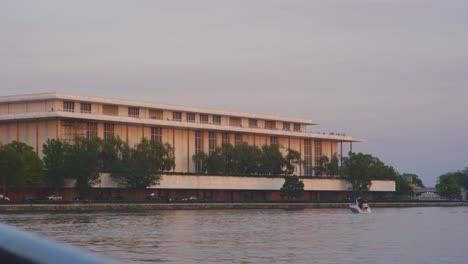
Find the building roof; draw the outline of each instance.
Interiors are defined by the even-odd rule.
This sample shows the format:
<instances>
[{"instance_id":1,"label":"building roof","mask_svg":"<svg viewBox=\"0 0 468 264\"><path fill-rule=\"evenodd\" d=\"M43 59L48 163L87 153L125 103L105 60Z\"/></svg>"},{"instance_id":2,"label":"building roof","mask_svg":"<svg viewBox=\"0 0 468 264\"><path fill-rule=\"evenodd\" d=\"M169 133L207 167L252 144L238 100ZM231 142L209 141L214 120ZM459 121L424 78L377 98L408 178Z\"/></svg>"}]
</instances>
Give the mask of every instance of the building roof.
<instances>
[{"instance_id":1,"label":"building roof","mask_svg":"<svg viewBox=\"0 0 468 264\"><path fill-rule=\"evenodd\" d=\"M150 102L121 99L117 99L104 97L86 96L62 93L54 92L48 93L39 93L19 95L4 96L0 96L0 103L5 103L22 102L42 100L51 100L55 99L79 101L84 102L98 103L129 106L176 111L202 113L226 116L241 117L247 118L271 120L295 123L299 123L307 125L318 125L318 124L309 119L278 116L244 112L228 111L204 108L184 106L171 105L154 103Z\"/></svg>"}]
</instances>

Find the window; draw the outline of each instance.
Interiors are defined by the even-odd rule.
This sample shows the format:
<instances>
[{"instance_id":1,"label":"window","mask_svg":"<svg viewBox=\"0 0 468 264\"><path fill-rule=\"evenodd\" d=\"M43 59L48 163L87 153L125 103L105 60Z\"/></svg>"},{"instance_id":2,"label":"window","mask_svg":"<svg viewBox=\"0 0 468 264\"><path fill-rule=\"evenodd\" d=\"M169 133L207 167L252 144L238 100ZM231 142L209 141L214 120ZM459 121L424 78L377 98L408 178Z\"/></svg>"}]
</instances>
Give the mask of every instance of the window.
<instances>
[{"instance_id":1,"label":"window","mask_svg":"<svg viewBox=\"0 0 468 264\"><path fill-rule=\"evenodd\" d=\"M70 101L64 101L63 104L63 110L67 112L74 112L74 106L75 106L74 102Z\"/></svg>"},{"instance_id":2,"label":"window","mask_svg":"<svg viewBox=\"0 0 468 264\"><path fill-rule=\"evenodd\" d=\"M214 132L209 132L209 155L212 155L214 152L216 148L216 133Z\"/></svg>"},{"instance_id":3,"label":"window","mask_svg":"<svg viewBox=\"0 0 468 264\"><path fill-rule=\"evenodd\" d=\"M229 133L222 133L222 144L225 145L223 144L227 144L231 143L229 141Z\"/></svg>"},{"instance_id":4,"label":"window","mask_svg":"<svg viewBox=\"0 0 468 264\"><path fill-rule=\"evenodd\" d=\"M216 115L214 116L213 117L213 123L219 125L221 125L221 116Z\"/></svg>"},{"instance_id":5,"label":"window","mask_svg":"<svg viewBox=\"0 0 468 264\"><path fill-rule=\"evenodd\" d=\"M314 148L315 164L314 163L315 167L321 166L320 165L320 159L322 155L321 150L321 141L319 140L315 140L314 143Z\"/></svg>"},{"instance_id":6,"label":"window","mask_svg":"<svg viewBox=\"0 0 468 264\"><path fill-rule=\"evenodd\" d=\"M200 122L203 123L208 123L208 115L205 114L201 114L200 117Z\"/></svg>"},{"instance_id":7,"label":"window","mask_svg":"<svg viewBox=\"0 0 468 264\"><path fill-rule=\"evenodd\" d=\"M80 106L81 113L91 113L91 104L89 103L81 103Z\"/></svg>"},{"instance_id":8,"label":"window","mask_svg":"<svg viewBox=\"0 0 468 264\"><path fill-rule=\"evenodd\" d=\"M274 121L265 121L265 129L276 129L276 122Z\"/></svg>"},{"instance_id":9,"label":"window","mask_svg":"<svg viewBox=\"0 0 468 264\"><path fill-rule=\"evenodd\" d=\"M312 155L312 140L308 139L305 139L304 142L304 176L313 176L313 172Z\"/></svg>"},{"instance_id":10,"label":"window","mask_svg":"<svg viewBox=\"0 0 468 264\"><path fill-rule=\"evenodd\" d=\"M129 117L133 117L138 118L139 116L139 108L133 107L128 107L128 115Z\"/></svg>"},{"instance_id":11,"label":"window","mask_svg":"<svg viewBox=\"0 0 468 264\"><path fill-rule=\"evenodd\" d=\"M195 113L186 113L187 121L190 122L195 122Z\"/></svg>"},{"instance_id":12,"label":"window","mask_svg":"<svg viewBox=\"0 0 468 264\"><path fill-rule=\"evenodd\" d=\"M275 136L271 136L270 139L270 145L277 145L279 144L278 137Z\"/></svg>"},{"instance_id":13,"label":"window","mask_svg":"<svg viewBox=\"0 0 468 264\"><path fill-rule=\"evenodd\" d=\"M173 112L173 120L176 121L181 121L182 119L182 113L180 112Z\"/></svg>"},{"instance_id":14,"label":"window","mask_svg":"<svg viewBox=\"0 0 468 264\"><path fill-rule=\"evenodd\" d=\"M104 140L108 140L114 138L114 124L105 123L104 126Z\"/></svg>"},{"instance_id":15,"label":"window","mask_svg":"<svg viewBox=\"0 0 468 264\"><path fill-rule=\"evenodd\" d=\"M201 131L195 131L195 154L202 152L203 139L203 135ZM196 161L195 164L195 172L199 172L198 173L202 172L202 167L203 165L201 161Z\"/></svg>"},{"instance_id":16,"label":"window","mask_svg":"<svg viewBox=\"0 0 468 264\"><path fill-rule=\"evenodd\" d=\"M162 142L162 128L158 127L152 127L151 130L151 140L153 140L157 142Z\"/></svg>"},{"instance_id":17,"label":"window","mask_svg":"<svg viewBox=\"0 0 468 264\"><path fill-rule=\"evenodd\" d=\"M297 123L295 123L294 126L294 131L301 131L301 124Z\"/></svg>"},{"instance_id":18,"label":"window","mask_svg":"<svg viewBox=\"0 0 468 264\"><path fill-rule=\"evenodd\" d=\"M284 122L283 125L283 130L288 131L289 131L291 126L289 125L292 125L288 122Z\"/></svg>"},{"instance_id":19,"label":"window","mask_svg":"<svg viewBox=\"0 0 468 264\"><path fill-rule=\"evenodd\" d=\"M88 122L87 124L87 128L86 135L88 139L93 139L97 138L97 123L95 122Z\"/></svg>"},{"instance_id":20,"label":"window","mask_svg":"<svg viewBox=\"0 0 468 264\"><path fill-rule=\"evenodd\" d=\"M75 139L75 132L73 124L73 122L69 121L62 121L61 124L61 140L65 141L70 142Z\"/></svg>"},{"instance_id":21,"label":"window","mask_svg":"<svg viewBox=\"0 0 468 264\"><path fill-rule=\"evenodd\" d=\"M236 146L242 144L242 135L240 134L235 134L235 144Z\"/></svg>"},{"instance_id":22,"label":"window","mask_svg":"<svg viewBox=\"0 0 468 264\"><path fill-rule=\"evenodd\" d=\"M249 127L252 128L257 128L258 126L258 120L256 119L249 119Z\"/></svg>"}]
</instances>

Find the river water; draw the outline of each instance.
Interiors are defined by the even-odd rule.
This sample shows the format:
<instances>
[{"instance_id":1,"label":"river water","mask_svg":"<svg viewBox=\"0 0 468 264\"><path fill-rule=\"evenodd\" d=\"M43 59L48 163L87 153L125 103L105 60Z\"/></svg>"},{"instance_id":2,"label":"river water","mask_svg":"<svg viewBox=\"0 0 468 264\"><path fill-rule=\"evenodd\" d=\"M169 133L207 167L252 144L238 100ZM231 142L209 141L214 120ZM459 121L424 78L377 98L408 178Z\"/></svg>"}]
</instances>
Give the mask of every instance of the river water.
<instances>
[{"instance_id":1,"label":"river water","mask_svg":"<svg viewBox=\"0 0 468 264\"><path fill-rule=\"evenodd\" d=\"M468 263L468 207L434 207L432 208L400 208L373 209L373 213L367 215L353 214L347 209L265 210L184 210L117 213L113 212L89 213L45 213L23 214L0 214L0 222L11 224L23 229L35 232L50 238L84 248L92 252L119 260L126 263L319 263Z\"/></svg>"}]
</instances>

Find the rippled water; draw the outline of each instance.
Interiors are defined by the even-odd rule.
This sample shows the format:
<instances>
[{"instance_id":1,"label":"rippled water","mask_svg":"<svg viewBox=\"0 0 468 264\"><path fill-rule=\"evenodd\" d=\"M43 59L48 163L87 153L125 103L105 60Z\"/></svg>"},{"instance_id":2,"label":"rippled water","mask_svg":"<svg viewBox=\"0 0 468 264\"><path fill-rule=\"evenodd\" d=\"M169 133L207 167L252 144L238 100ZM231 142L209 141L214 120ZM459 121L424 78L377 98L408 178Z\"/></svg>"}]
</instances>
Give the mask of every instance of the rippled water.
<instances>
[{"instance_id":1,"label":"rippled water","mask_svg":"<svg viewBox=\"0 0 468 264\"><path fill-rule=\"evenodd\" d=\"M468 207L445 208L435 208L374 209L373 213L369 215L352 214L349 210L341 209L274 210L198 210L158 211L119 213L94 213L0 214L0 221L87 249L90 251L128 263L150 263L154 262L177 263L356 263L468 263Z\"/></svg>"}]
</instances>

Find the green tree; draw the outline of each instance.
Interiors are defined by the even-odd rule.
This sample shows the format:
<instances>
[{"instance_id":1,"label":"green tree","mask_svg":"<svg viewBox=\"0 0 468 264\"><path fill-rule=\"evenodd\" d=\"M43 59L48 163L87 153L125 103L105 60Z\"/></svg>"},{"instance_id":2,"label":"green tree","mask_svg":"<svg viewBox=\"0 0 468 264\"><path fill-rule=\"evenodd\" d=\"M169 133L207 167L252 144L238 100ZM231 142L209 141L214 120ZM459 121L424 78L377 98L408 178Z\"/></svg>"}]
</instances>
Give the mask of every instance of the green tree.
<instances>
[{"instance_id":1,"label":"green tree","mask_svg":"<svg viewBox=\"0 0 468 264\"><path fill-rule=\"evenodd\" d=\"M100 176L99 174L102 167L101 154L101 140L97 138L93 139L78 137L74 139L74 143L68 149L65 156L65 170L69 176L77 181L75 186L82 197L88 197L91 191L93 185L97 184L100 180Z\"/></svg>"},{"instance_id":2,"label":"green tree","mask_svg":"<svg viewBox=\"0 0 468 264\"><path fill-rule=\"evenodd\" d=\"M48 139L46 143L43 146L43 153L44 155L43 160L45 169L46 181L47 186L53 189L54 193L58 193L60 189L62 189L64 185L64 181L66 172L65 168L66 164L66 156L71 146L67 143L56 139Z\"/></svg>"},{"instance_id":3,"label":"green tree","mask_svg":"<svg viewBox=\"0 0 468 264\"><path fill-rule=\"evenodd\" d=\"M304 182L300 181L299 177L294 175L295 176L286 176L284 177L285 181L283 185L280 190L280 193L281 197L287 197L287 199L293 198L297 198L302 197L302 196L304 192Z\"/></svg>"},{"instance_id":4,"label":"green tree","mask_svg":"<svg viewBox=\"0 0 468 264\"><path fill-rule=\"evenodd\" d=\"M287 149L288 152L285 158L285 164L286 168L285 171L287 175L291 175L294 174L294 173L296 166L301 165L301 154L297 151L291 149Z\"/></svg>"},{"instance_id":5,"label":"green tree","mask_svg":"<svg viewBox=\"0 0 468 264\"><path fill-rule=\"evenodd\" d=\"M2 191L5 196L8 188L9 187L23 187L25 184L25 179L24 174L25 166L23 158L22 160L20 153L10 144L5 145L0 145L0 182L2 186Z\"/></svg>"},{"instance_id":6,"label":"green tree","mask_svg":"<svg viewBox=\"0 0 468 264\"><path fill-rule=\"evenodd\" d=\"M328 176L340 176L341 174L340 169L338 156L335 154L334 154L326 165L326 169Z\"/></svg>"},{"instance_id":7,"label":"green tree","mask_svg":"<svg viewBox=\"0 0 468 264\"><path fill-rule=\"evenodd\" d=\"M438 182L436 185L436 189L438 193L442 196L450 199L454 199L459 198L461 190L461 187L458 181L458 174L456 173L447 173L438 177Z\"/></svg>"},{"instance_id":8,"label":"green tree","mask_svg":"<svg viewBox=\"0 0 468 264\"><path fill-rule=\"evenodd\" d=\"M45 180L43 163L42 161L34 150L34 148L22 142L16 141L12 141L9 145L20 155L24 165L23 174L23 182L25 186L31 187L35 187L42 186Z\"/></svg>"},{"instance_id":9,"label":"green tree","mask_svg":"<svg viewBox=\"0 0 468 264\"><path fill-rule=\"evenodd\" d=\"M262 155L262 151L256 146L251 146L246 143L243 143L238 145L233 148L232 157L232 174L239 175L247 175L260 174L261 170L260 167Z\"/></svg>"},{"instance_id":10,"label":"green tree","mask_svg":"<svg viewBox=\"0 0 468 264\"><path fill-rule=\"evenodd\" d=\"M402 196L412 196L414 193L413 189L411 185L403 176L399 175L396 173L394 180L395 180L395 185L396 189L395 194Z\"/></svg>"},{"instance_id":11,"label":"green tree","mask_svg":"<svg viewBox=\"0 0 468 264\"><path fill-rule=\"evenodd\" d=\"M315 168L315 175L321 177L329 175L329 171L328 170L330 161L328 157L326 156L322 156L318 159L318 163Z\"/></svg>"},{"instance_id":12,"label":"green tree","mask_svg":"<svg viewBox=\"0 0 468 264\"><path fill-rule=\"evenodd\" d=\"M134 148L130 149L129 157L120 159L120 166L114 166L114 171L111 173L113 178L117 181L120 186L131 189L143 189L153 185L158 184L163 172L171 170L175 165L172 147L168 144L163 144L154 140L141 139L143 140Z\"/></svg>"},{"instance_id":13,"label":"green tree","mask_svg":"<svg viewBox=\"0 0 468 264\"><path fill-rule=\"evenodd\" d=\"M398 174L393 167L386 165L376 157L368 154L358 153L349 153L349 157L343 159L343 171L345 179L352 185L351 189L355 197L360 196L369 190L371 183L373 179L388 180L395 180L396 175Z\"/></svg>"},{"instance_id":14,"label":"green tree","mask_svg":"<svg viewBox=\"0 0 468 264\"><path fill-rule=\"evenodd\" d=\"M128 159L130 149L127 143L122 141L119 137L112 137L112 138L104 140L102 143L101 155L102 165L102 172L109 172L113 171L113 167L118 165L118 161L124 159Z\"/></svg>"},{"instance_id":15,"label":"green tree","mask_svg":"<svg viewBox=\"0 0 468 264\"><path fill-rule=\"evenodd\" d=\"M279 149L279 146L275 144L271 145L266 145L262 146L259 160L260 162L259 170L260 174L267 175L283 175L283 169L286 165L286 161Z\"/></svg>"},{"instance_id":16,"label":"green tree","mask_svg":"<svg viewBox=\"0 0 468 264\"><path fill-rule=\"evenodd\" d=\"M422 181L419 177L418 175L410 173L403 173L401 176L405 178L410 178L413 184L414 184L418 187L424 188L425 187Z\"/></svg>"}]
</instances>

